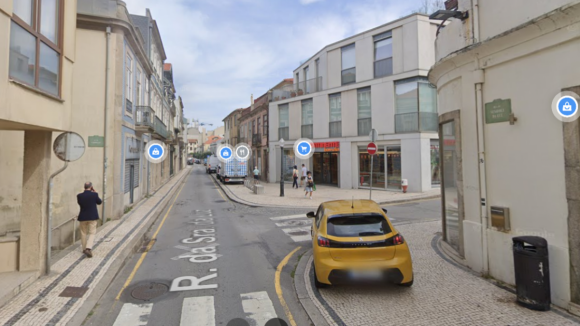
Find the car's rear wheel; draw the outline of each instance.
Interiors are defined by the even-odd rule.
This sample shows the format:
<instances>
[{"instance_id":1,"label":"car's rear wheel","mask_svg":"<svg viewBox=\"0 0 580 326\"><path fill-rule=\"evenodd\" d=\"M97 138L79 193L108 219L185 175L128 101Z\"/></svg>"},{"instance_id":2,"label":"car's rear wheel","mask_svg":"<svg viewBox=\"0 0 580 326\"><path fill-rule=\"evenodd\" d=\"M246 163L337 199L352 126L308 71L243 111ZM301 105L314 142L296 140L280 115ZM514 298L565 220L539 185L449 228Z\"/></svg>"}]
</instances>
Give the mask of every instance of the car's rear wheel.
<instances>
[{"instance_id":1,"label":"car's rear wheel","mask_svg":"<svg viewBox=\"0 0 580 326\"><path fill-rule=\"evenodd\" d=\"M318 281L316 271L313 263L314 280L315 287L318 289L322 288L326 288L330 286L329 284L322 283Z\"/></svg>"}]
</instances>

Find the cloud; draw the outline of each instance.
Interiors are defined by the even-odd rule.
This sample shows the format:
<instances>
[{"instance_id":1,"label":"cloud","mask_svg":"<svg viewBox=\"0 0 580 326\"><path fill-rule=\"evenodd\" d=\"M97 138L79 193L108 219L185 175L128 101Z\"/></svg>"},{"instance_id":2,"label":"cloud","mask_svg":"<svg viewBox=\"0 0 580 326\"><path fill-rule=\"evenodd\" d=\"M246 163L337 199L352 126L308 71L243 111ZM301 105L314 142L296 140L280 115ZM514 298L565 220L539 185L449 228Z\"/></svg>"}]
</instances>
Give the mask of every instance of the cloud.
<instances>
[{"instance_id":1,"label":"cloud","mask_svg":"<svg viewBox=\"0 0 580 326\"><path fill-rule=\"evenodd\" d=\"M124 0L131 14L144 15L147 7L159 26L168 61L173 64L177 94L183 98L186 117L219 126L224 118L234 109L250 106L250 93L256 98L283 79L292 77L292 71L304 60L315 54L325 46L362 31L401 17L408 10L398 3L374 0L341 0L325 1L323 6L302 6L322 0L301 0L297 2L262 0Z\"/></svg>"},{"instance_id":2,"label":"cloud","mask_svg":"<svg viewBox=\"0 0 580 326\"><path fill-rule=\"evenodd\" d=\"M322 1L324 0L300 0L300 2L301 4L306 5L317 2Z\"/></svg>"}]
</instances>

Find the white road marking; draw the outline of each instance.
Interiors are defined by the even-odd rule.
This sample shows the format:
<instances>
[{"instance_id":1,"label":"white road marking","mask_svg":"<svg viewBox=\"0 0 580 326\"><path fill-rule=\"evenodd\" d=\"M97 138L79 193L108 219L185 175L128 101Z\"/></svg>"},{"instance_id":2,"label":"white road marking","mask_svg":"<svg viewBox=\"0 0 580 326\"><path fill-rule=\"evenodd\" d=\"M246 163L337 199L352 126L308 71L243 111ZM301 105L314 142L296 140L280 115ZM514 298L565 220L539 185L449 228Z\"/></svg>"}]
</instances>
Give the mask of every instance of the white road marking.
<instances>
[{"instance_id":1,"label":"white road marking","mask_svg":"<svg viewBox=\"0 0 580 326\"><path fill-rule=\"evenodd\" d=\"M246 314L248 314L247 318L254 321L253 325L261 326L266 324L270 320L277 317L273 304L268 295L266 291L257 292L244 294L241 294L242 302L243 309Z\"/></svg>"},{"instance_id":2,"label":"white road marking","mask_svg":"<svg viewBox=\"0 0 580 326\"><path fill-rule=\"evenodd\" d=\"M114 326L124 326L128 325L137 326L146 326L148 322L151 311L153 307L153 303L145 304L139 304L125 303L122 308L113 325Z\"/></svg>"},{"instance_id":3,"label":"white road marking","mask_svg":"<svg viewBox=\"0 0 580 326\"><path fill-rule=\"evenodd\" d=\"M183 301L180 326L190 325L201 326L215 326L215 317L214 296L206 296L204 297L197 297L185 298Z\"/></svg>"},{"instance_id":4,"label":"white road marking","mask_svg":"<svg viewBox=\"0 0 580 326\"><path fill-rule=\"evenodd\" d=\"M309 220L291 220L284 222L276 223L275 222L276 226L281 227L296 226L311 225L313 221Z\"/></svg>"},{"instance_id":5,"label":"white road marking","mask_svg":"<svg viewBox=\"0 0 580 326\"><path fill-rule=\"evenodd\" d=\"M296 215L292 215L286 216L275 217L269 218L274 221L283 220L292 219L303 218L307 218L306 215L307 214L300 214Z\"/></svg>"},{"instance_id":6,"label":"white road marking","mask_svg":"<svg viewBox=\"0 0 580 326\"><path fill-rule=\"evenodd\" d=\"M291 237L294 242L298 242L311 241L312 237L311 236L311 227L298 227L296 228L290 228L282 229L285 233ZM290 233L295 233L298 232L308 232L305 234L297 235L293 235Z\"/></svg>"}]
</instances>

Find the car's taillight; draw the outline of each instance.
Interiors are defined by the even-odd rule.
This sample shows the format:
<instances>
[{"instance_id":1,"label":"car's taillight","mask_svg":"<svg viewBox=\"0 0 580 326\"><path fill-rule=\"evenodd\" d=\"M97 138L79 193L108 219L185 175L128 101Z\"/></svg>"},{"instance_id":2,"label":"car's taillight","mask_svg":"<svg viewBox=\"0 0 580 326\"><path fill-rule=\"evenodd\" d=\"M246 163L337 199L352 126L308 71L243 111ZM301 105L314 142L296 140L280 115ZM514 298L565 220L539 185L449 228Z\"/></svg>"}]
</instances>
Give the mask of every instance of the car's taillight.
<instances>
[{"instance_id":1,"label":"car's taillight","mask_svg":"<svg viewBox=\"0 0 580 326\"><path fill-rule=\"evenodd\" d=\"M330 240L320 236L318 238L318 245L321 247L330 247Z\"/></svg>"},{"instance_id":2,"label":"car's taillight","mask_svg":"<svg viewBox=\"0 0 580 326\"><path fill-rule=\"evenodd\" d=\"M402 235L399 234L397 235L393 238L393 241L394 245L399 245L404 243L404 239Z\"/></svg>"}]
</instances>

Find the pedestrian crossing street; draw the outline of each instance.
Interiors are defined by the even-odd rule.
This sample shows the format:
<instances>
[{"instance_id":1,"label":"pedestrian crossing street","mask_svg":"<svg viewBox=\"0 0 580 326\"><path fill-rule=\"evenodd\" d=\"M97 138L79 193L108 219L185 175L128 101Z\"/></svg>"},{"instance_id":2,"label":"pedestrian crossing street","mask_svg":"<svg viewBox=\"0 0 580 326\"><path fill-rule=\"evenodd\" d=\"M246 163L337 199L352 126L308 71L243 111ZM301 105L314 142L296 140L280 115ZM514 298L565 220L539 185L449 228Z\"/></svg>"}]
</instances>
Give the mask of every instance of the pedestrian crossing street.
<instances>
[{"instance_id":1,"label":"pedestrian crossing street","mask_svg":"<svg viewBox=\"0 0 580 326\"><path fill-rule=\"evenodd\" d=\"M214 296L203 296L201 297L191 297L183 299L180 322L179 326L216 326L216 312ZM245 316L238 317L246 320L250 325L265 326L267 322L277 317L274 306L268 295L264 290L260 292L256 292L240 294L241 303ZM155 303L136 304L131 303L125 303L122 308L113 326L149 326L149 319Z\"/></svg>"},{"instance_id":2,"label":"pedestrian crossing street","mask_svg":"<svg viewBox=\"0 0 580 326\"><path fill-rule=\"evenodd\" d=\"M306 214L298 214L294 215L275 217L271 217L270 220L274 221L276 226L282 229L283 232L287 235L295 242L306 242L312 240L311 233L311 227L313 219L306 217ZM389 219L392 223L396 219L391 218Z\"/></svg>"}]
</instances>

